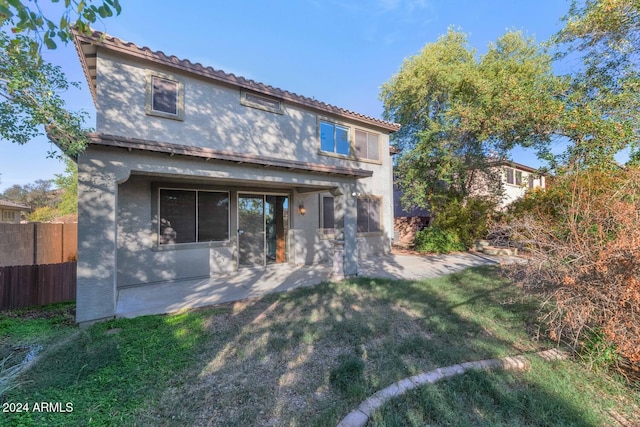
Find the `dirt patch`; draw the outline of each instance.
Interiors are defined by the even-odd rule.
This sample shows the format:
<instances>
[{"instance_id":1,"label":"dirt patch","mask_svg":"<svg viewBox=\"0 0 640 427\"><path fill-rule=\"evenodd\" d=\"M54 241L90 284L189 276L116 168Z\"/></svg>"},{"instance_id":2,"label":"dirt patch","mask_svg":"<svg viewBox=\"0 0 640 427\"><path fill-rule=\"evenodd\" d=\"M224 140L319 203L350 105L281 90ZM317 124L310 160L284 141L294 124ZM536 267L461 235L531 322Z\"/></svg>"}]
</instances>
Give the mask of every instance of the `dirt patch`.
<instances>
[{"instance_id":1,"label":"dirt patch","mask_svg":"<svg viewBox=\"0 0 640 427\"><path fill-rule=\"evenodd\" d=\"M19 319L30 320L43 319L48 320L58 318L60 321L55 323L66 326L75 326L75 305L64 305L58 308L51 308L50 306L43 308L34 307L30 308L11 310L0 311L0 319L4 318L9 319Z\"/></svg>"}]
</instances>

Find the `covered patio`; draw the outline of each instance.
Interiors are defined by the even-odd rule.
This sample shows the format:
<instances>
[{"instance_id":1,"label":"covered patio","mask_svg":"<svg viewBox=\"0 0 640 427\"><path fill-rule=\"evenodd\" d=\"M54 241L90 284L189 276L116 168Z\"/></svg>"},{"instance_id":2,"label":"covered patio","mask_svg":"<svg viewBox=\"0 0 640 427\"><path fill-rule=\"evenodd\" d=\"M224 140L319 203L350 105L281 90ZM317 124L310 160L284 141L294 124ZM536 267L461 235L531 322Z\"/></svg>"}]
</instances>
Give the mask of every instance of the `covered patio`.
<instances>
[{"instance_id":1,"label":"covered patio","mask_svg":"<svg viewBox=\"0 0 640 427\"><path fill-rule=\"evenodd\" d=\"M209 278L168 282L123 288L119 289L116 304L116 317L135 317L145 315L169 313L191 308L213 305L261 296L270 293L287 291L300 287L311 286L330 281L332 270L331 263L297 266L289 264L274 265L263 268L245 268L229 274L222 274ZM456 254L423 256L401 255L378 256L359 261L358 269L360 277L372 277L413 280L434 277L459 271L469 267L499 263L496 258L470 253L458 253Z\"/></svg>"}]
</instances>

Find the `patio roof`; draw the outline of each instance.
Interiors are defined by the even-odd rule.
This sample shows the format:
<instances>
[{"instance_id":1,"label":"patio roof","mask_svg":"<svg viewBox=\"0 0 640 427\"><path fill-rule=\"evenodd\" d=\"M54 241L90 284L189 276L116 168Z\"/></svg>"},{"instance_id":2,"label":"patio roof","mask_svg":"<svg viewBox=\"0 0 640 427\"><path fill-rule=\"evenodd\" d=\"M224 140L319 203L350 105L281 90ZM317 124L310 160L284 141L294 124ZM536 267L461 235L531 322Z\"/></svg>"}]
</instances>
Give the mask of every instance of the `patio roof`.
<instances>
[{"instance_id":1,"label":"patio roof","mask_svg":"<svg viewBox=\"0 0 640 427\"><path fill-rule=\"evenodd\" d=\"M199 158L208 161L212 160L264 167L270 167L309 173L336 175L353 178L364 178L373 176L373 171L363 169L337 166L281 159L227 151L154 141L97 133L90 133L88 136L92 144L126 149L130 151L137 150L167 154L170 156L179 155Z\"/></svg>"}]
</instances>

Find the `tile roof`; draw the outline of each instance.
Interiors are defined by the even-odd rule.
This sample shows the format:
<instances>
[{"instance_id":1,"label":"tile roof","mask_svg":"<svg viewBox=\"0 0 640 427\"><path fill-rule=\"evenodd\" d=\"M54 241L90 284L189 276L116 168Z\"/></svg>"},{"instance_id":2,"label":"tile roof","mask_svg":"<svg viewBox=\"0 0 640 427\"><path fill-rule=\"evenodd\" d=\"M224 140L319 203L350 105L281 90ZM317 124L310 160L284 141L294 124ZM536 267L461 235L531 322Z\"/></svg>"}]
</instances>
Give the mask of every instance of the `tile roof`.
<instances>
[{"instance_id":1,"label":"tile roof","mask_svg":"<svg viewBox=\"0 0 640 427\"><path fill-rule=\"evenodd\" d=\"M5 200L0 199L0 207L12 208L16 208L24 210L29 210L32 209L28 206L13 202Z\"/></svg>"},{"instance_id":2,"label":"tile roof","mask_svg":"<svg viewBox=\"0 0 640 427\"><path fill-rule=\"evenodd\" d=\"M313 99L229 73L176 57L167 55L161 51L154 51L147 47L140 47L131 42L127 42L101 32L95 31L90 35L74 32L74 42L95 103L96 99L96 53L98 47L125 54L191 73L214 80L218 82L278 98L288 102L323 112L362 122L391 132L395 132L400 129L400 125L358 113L338 107Z\"/></svg>"}]
</instances>

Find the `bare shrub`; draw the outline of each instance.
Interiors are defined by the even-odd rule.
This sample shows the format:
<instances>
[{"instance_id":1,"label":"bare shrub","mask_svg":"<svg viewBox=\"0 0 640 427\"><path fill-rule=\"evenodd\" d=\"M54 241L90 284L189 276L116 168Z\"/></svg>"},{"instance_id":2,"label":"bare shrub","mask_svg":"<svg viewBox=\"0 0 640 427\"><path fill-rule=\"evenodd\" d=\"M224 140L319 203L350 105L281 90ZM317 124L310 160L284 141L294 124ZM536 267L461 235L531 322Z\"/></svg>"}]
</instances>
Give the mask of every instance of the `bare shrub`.
<instances>
[{"instance_id":1,"label":"bare shrub","mask_svg":"<svg viewBox=\"0 0 640 427\"><path fill-rule=\"evenodd\" d=\"M510 208L505 220L494 228L496 232L508 233L517 243L529 251L529 263L511 266L510 274L530 291L538 292L547 296L544 319L549 328L550 338L570 344L575 350L600 351L600 356L614 348L616 353L636 365L640 365L640 167L604 171L595 171L568 173L558 178L554 186L544 192L534 192ZM594 345L594 339L604 341L605 345Z\"/></svg>"}]
</instances>

